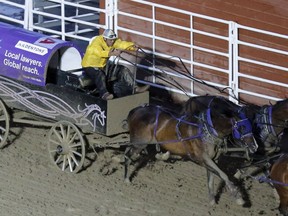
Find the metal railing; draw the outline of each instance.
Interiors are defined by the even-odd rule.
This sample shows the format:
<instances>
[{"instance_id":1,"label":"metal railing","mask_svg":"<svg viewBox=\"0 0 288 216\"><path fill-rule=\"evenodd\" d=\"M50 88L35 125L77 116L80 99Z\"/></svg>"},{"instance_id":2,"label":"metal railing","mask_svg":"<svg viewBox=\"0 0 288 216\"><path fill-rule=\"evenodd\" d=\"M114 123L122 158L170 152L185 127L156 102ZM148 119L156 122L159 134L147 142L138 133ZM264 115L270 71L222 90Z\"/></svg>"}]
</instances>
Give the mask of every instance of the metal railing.
<instances>
[{"instance_id":1,"label":"metal railing","mask_svg":"<svg viewBox=\"0 0 288 216\"><path fill-rule=\"evenodd\" d=\"M171 52L162 51L159 47L159 43L169 44L169 46L189 50L185 55L180 56L182 61L188 66L189 72L192 77L198 77L196 68L202 68L215 71L227 79L227 82L216 82L203 79L207 84L229 89L229 95L234 95L237 97L242 94L275 100L283 99L283 98L263 92L257 92L241 87L240 82L241 78L252 80L279 86L282 88L288 88L288 84L284 82L273 80L241 71L240 64L247 63L286 72L288 71L287 67L264 61L242 56L239 47L250 47L257 49L288 56L288 51L262 44L258 44L248 41L242 40L240 31L250 31L265 35L268 35L288 41L288 36L240 25L234 22L215 18L142 0L131 0L133 2L150 8L150 14L132 13L118 8L118 0L105 0L105 10L95 6L96 1L82 0L15 0L2 0L1 4L4 4L18 9L19 12L24 11L20 19L7 16L0 11L0 19L8 22L12 22L34 31L39 31L66 40L76 40L89 42L92 37L90 33L94 35L96 31L102 28L114 28L116 32L120 31L130 33L134 35L149 39L151 42L151 49L145 51L149 52L156 56L179 62L180 60L174 57L173 52L176 51L171 48ZM188 95L195 95L194 89L195 83L186 77L165 69L160 69L154 66L140 65L138 66L152 71L160 73L164 72L186 83L189 82ZM195 43L194 35L197 35L221 41L227 45L222 50L205 47L203 44ZM168 28L185 32L188 36L186 41L175 39L165 35L164 36L157 33L157 26ZM177 24L166 21L158 14L162 9L170 13L178 13L188 18L186 24ZM214 22L224 26L222 31L206 31L202 29L198 29L194 21L198 19L205 20L210 22ZM150 29L128 28L125 26L121 26L120 17L125 17L132 19L136 22L140 21L150 23ZM200 52L224 59L225 65L220 66L216 64L204 62L196 58L195 52ZM163 87L163 85L158 85L154 76L151 85L169 90L174 92L183 93L181 90L173 87ZM99 20L99 16L104 17L104 22L100 25ZM137 80L144 83L147 81L141 80Z\"/></svg>"},{"instance_id":2,"label":"metal railing","mask_svg":"<svg viewBox=\"0 0 288 216\"><path fill-rule=\"evenodd\" d=\"M229 95L232 95L233 87L233 81L232 83L233 76L232 72L233 68L233 48L232 50L233 45L231 42L233 37L232 35L233 22L223 20L178 9L162 5L140 0L131 0L134 2L151 6L151 14L143 16L129 13L119 10L116 16L123 16L152 23L151 28L152 35L147 33L123 27L116 21L116 30L132 33L135 35L139 35L143 37L150 38L152 41L152 53L157 56L167 58L171 58L171 54L157 52L156 41L160 41L190 49L190 58L181 58L182 61L190 66L190 75L194 77L194 67L197 66L219 72L227 75L229 81L227 85L224 85L220 83L213 83L209 81L206 81L207 84L216 86L222 89L226 88L230 90ZM156 34L156 25L166 26L185 31L190 33L190 43L184 43L180 41L170 39ZM225 51L220 51L206 48L194 44L193 34L197 34L225 41L230 44ZM195 29L193 20L196 18L200 18L215 22L218 22L226 26L226 31L230 33L227 35L222 35ZM157 19L157 9L163 9L172 12L176 12L189 16L188 24L189 22L189 27L185 26L177 25ZM214 65L205 64L195 60L193 55L194 51L201 51L226 58L229 66L225 68ZM158 86L154 78L153 82L155 86L179 93L183 93L184 91L161 85ZM192 96L195 95L193 88L194 81L190 79L191 90L187 93ZM167 73L171 76L179 77L179 74L168 71L161 71ZM146 68L154 71L161 72L155 68ZM180 61L179 59L175 58L175 61Z\"/></svg>"},{"instance_id":3,"label":"metal railing","mask_svg":"<svg viewBox=\"0 0 288 216\"><path fill-rule=\"evenodd\" d=\"M0 3L0 20L14 24L15 24L26 29L28 28L28 16L29 14L27 13L29 6L30 1L26 1L26 3L25 4L25 0L20 1L2 0Z\"/></svg>"}]
</instances>

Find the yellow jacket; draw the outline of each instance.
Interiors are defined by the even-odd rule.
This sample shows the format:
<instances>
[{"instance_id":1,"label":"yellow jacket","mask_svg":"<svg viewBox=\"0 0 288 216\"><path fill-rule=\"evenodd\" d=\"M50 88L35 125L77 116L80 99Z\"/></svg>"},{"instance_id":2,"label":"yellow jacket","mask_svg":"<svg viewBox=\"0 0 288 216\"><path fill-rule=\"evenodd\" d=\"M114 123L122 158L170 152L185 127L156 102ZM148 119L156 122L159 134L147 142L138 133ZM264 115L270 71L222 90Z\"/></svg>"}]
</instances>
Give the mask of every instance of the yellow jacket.
<instances>
[{"instance_id":1,"label":"yellow jacket","mask_svg":"<svg viewBox=\"0 0 288 216\"><path fill-rule=\"evenodd\" d=\"M114 43L111 47L108 47L102 35L98 35L100 36L95 37L91 43L88 46L82 61L82 67L96 67L101 68L105 66L109 57L109 53L111 49L133 50L135 50L133 42L123 41L121 39L117 38Z\"/></svg>"}]
</instances>

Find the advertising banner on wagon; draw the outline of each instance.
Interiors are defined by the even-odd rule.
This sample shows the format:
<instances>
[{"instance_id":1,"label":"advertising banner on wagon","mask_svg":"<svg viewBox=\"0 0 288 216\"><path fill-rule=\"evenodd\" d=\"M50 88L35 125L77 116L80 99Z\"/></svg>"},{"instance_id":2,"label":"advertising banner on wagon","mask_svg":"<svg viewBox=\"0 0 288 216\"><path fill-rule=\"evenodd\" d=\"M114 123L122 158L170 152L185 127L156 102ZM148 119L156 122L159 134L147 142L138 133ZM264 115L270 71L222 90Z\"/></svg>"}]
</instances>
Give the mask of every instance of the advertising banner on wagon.
<instances>
[{"instance_id":1,"label":"advertising banner on wagon","mask_svg":"<svg viewBox=\"0 0 288 216\"><path fill-rule=\"evenodd\" d=\"M16 27L15 26L0 22L0 68L1 66L0 74L11 78L27 82L33 84L43 86L45 85L46 77L46 70L48 69L49 61L54 53L60 48L66 46L72 46L71 42L61 40L45 35L35 32Z\"/></svg>"}]
</instances>

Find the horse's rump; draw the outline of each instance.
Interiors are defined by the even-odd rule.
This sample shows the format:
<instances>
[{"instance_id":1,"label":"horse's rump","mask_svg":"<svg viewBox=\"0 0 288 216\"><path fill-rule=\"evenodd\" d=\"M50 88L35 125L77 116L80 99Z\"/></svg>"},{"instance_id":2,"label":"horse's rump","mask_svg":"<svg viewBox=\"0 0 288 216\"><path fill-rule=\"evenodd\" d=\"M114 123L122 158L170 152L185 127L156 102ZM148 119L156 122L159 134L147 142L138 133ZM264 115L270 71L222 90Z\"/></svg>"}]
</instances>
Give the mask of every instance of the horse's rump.
<instances>
[{"instance_id":1,"label":"horse's rump","mask_svg":"<svg viewBox=\"0 0 288 216\"><path fill-rule=\"evenodd\" d=\"M270 177L277 192L279 196L280 200L280 204L279 209L282 214L287 215L288 215L288 154L285 154L280 157L272 166L270 174Z\"/></svg>"}]
</instances>

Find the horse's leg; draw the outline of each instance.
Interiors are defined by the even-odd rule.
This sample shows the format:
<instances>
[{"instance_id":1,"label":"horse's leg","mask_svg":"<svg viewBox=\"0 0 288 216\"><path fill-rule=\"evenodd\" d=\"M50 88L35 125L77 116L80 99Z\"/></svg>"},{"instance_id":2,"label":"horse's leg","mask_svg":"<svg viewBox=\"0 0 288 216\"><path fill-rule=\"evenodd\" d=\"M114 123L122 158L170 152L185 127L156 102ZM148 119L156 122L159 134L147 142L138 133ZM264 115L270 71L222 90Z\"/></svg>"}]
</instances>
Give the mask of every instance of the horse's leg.
<instances>
[{"instance_id":1,"label":"horse's leg","mask_svg":"<svg viewBox=\"0 0 288 216\"><path fill-rule=\"evenodd\" d=\"M142 144L144 145L140 145L134 146L136 145L129 146L125 149L124 156L124 180L126 183L130 183L129 167L132 161L134 161L138 159L138 155L147 145Z\"/></svg>"},{"instance_id":2,"label":"horse's leg","mask_svg":"<svg viewBox=\"0 0 288 216\"><path fill-rule=\"evenodd\" d=\"M213 173L209 170L207 168L207 177L208 191L209 201L210 205L215 205L216 201L215 202L214 186L214 173Z\"/></svg>"},{"instance_id":3,"label":"horse's leg","mask_svg":"<svg viewBox=\"0 0 288 216\"><path fill-rule=\"evenodd\" d=\"M130 157L127 156L127 154L132 150L130 149L134 146L129 146L131 147L127 147L125 150L124 157L124 180L126 183L130 183L130 177L128 176L129 172L129 167L131 163L131 161Z\"/></svg>"},{"instance_id":4,"label":"horse's leg","mask_svg":"<svg viewBox=\"0 0 288 216\"><path fill-rule=\"evenodd\" d=\"M216 164L207 154L204 154L203 158L207 169L208 169L212 172L216 174L224 181L230 192L232 196L236 199L236 203L239 205L243 205L244 203L244 201L241 195L241 194L236 186L230 181L228 177Z\"/></svg>"}]
</instances>

